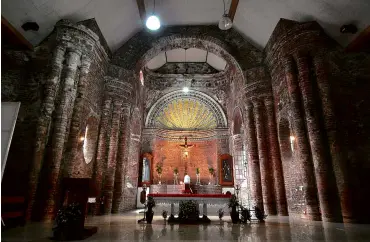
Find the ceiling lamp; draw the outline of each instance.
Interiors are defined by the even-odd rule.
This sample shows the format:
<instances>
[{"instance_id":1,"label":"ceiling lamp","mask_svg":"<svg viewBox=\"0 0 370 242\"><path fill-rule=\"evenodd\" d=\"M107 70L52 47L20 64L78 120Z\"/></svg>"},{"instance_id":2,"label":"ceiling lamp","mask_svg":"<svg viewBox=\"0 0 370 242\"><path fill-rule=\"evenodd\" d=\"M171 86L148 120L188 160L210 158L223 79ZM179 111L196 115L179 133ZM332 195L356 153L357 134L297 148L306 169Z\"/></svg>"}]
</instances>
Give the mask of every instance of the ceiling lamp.
<instances>
[{"instance_id":1,"label":"ceiling lamp","mask_svg":"<svg viewBox=\"0 0 370 242\"><path fill-rule=\"evenodd\" d=\"M146 21L146 27L150 30L155 31L159 29L161 25L160 22L159 18L154 14L155 12L155 0L154 0L154 4L153 11L152 15L148 17L148 19Z\"/></svg>"},{"instance_id":2,"label":"ceiling lamp","mask_svg":"<svg viewBox=\"0 0 370 242\"><path fill-rule=\"evenodd\" d=\"M184 87L183 90L184 94L185 93L189 92L189 88L188 87Z\"/></svg>"},{"instance_id":3,"label":"ceiling lamp","mask_svg":"<svg viewBox=\"0 0 370 242\"><path fill-rule=\"evenodd\" d=\"M233 24L232 21L229 16L226 12L225 5L225 1L223 0L224 8L224 13L219 22L218 27L222 30L227 30L231 28Z\"/></svg>"}]
</instances>

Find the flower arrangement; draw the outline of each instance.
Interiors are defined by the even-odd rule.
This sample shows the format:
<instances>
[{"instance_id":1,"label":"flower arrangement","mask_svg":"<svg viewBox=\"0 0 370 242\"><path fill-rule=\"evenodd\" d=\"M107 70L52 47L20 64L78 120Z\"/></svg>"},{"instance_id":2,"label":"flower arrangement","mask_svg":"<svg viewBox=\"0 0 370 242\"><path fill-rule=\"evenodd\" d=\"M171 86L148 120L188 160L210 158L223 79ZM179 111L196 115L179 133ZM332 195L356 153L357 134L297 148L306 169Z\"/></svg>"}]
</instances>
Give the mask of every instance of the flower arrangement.
<instances>
[{"instance_id":1,"label":"flower arrangement","mask_svg":"<svg viewBox=\"0 0 370 242\"><path fill-rule=\"evenodd\" d=\"M224 215L224 212L222 208L221 207L218 211L218 214L220 221Z\"/></svg>"},{"instance_id":2,"label":"flower arrangement","mask_svg":"<svg viewBox=\"0 0 370 242\"><path fill-rule=\"evenodd\" d=\"M213 176L215 172L214 168L211 167L208 169L210 174L211 175Z\"/></svg>"},{"instance_id":3,"label":"flower arrangement","mask_svg":"<svg viewBox=\"0 0 370 242\"><path fill-rule=\"evenodd\" d=\"M179 205L179 219L182 220L189 220L187 219L195 220L199 219L199 212L197 208L198 204L194 201L188 200L190 201L181 201Z\"/></svg>"},{"instance_id":4,"label":"flower arrangement","mask_svg":"<svg viewBox=\"0 0 370 242\"><path fill-rule=\"evenodd\" d=\"M247 221L251 222L251 213L249 209L245 207L241 206L240 205L241 211L241 222L243 223L247 223Z\"/></svg>"},{"instance_id":5,"label":"flower arrangement","mask_svg":"<svg viewBox=\"0 0 370 242\"><path fill-rule=\"evenodd\" d=\"M163 210L162 215L163 218L166 219L168 214L166 210Z\"/></svg>"},{"instance_id":6,"label":"flower arrangement","mask_svg":"<svg viewBox=\"0 0 370 242\"><path fill-rule=\"evenodd\" d=\"M154 206L155 208L156 203L155 205L155 199L154 201L153 197L149 196L147 200L147 206L150 211Z\"/></svg>"},{"instance_id":7,"label":"flower arrangement","mask_svg":"<svg viewBox=\"0 0 370 242\"><path fill-rule=\"evenodd\" d=\"M173 170L174 174L176 174L177 176L178 172L178 168L177 167Z\"/></svg>"},{"instance_id":8,"label":"flower arrangement","mask_svg":"<svg viewBox=\"0 0 370 242\"><path fill-rule=\"evenodd\" d=\"M83 217L81 207L81 205L77 203L72 203L60 209L57 214L56 219L56 227L52 229L54 233L54 237L58 239L69 239L81 232L81 224L83 227Z\"/></svg>"},{"instance_id":9,"label":"flower arrangement","mask_svg":"<svg viewBox=\"0 0 370 242\"><path fill-rule=\"evenodd\" d=\"M265 220L267 216L264 212L263 210L256 206L254 207L255 213L256 218L260 221L258 222L264 222L264 220Z\"/></svg>"},{"instance_id":10,"label":"flower arrangement","mask_svg":"<svg viewBox=\"0 0 370 242\"><path fill-rule=\"evenodd\" d=\"M230 207L228 208L231 208L239 206L239 202L236 196L233 194L230 199L229 202L228 206Z\"/></svg>"},{"instance_id":11,"label":"flower arrangement","mask_svg":"<svg viewBox=\"0 0 370 242\"><path fill-rule=\"evenodd\" d=\"M163 174L162 173L162 167L160 163L157 163L156 167L156 171L158 174L159 175Z\"/></svg>"},{"instance_id":12,"label":"flower arrangement","mask_svg":"<svg viewBox=\"0 0 370 242\"><path fill-rule=\"evenodd\" d=\"M196 174L200 174L200 169L198 168L196 168Z\"/></svg>"}]
</instances>

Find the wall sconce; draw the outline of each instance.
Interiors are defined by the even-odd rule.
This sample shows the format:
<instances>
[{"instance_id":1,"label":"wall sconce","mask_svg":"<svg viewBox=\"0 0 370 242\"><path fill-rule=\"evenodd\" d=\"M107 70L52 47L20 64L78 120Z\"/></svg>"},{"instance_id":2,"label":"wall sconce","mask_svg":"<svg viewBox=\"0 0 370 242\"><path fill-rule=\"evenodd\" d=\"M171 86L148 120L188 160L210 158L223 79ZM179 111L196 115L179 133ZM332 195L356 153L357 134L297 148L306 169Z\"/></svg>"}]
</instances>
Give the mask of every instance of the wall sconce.
<instances>
[{"instance_id":1,"label":"wall sconce","mask_svg":"<svg viewBox=\"0 0 370 242\"><path fill-rule=\"evenodd\" d=\"M80 140L81 142L85 140L85 137L83 135L81 138L80 136Z\"/></svg>"}]
</instances>

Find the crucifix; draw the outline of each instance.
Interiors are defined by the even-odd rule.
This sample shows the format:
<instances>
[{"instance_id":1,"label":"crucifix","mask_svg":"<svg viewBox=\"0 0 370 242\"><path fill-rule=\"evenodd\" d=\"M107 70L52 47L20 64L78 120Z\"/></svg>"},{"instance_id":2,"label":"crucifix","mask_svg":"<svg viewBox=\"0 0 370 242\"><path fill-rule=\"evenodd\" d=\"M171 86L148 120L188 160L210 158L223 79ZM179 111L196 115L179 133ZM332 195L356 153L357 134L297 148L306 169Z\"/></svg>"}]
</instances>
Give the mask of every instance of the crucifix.
<instances>
[{"instance_id":1,"label":"crucifix","mask_svg":"<svg viewBox=\"0 0 370 242\"><path fill-rule=\"evenodd\" d=\"M182 155L185 159L185 165L184 163L185 172L187 172L187 159L189 155L188 150L189 147L190 149L193 145L192 144L188 144L187 142L187 138L185 135L185 140L184 144L180 145L179 145L182 149L183 147L183 155ZM181 137L180 138L181 140Z\"/></svg>"}]
</instances>

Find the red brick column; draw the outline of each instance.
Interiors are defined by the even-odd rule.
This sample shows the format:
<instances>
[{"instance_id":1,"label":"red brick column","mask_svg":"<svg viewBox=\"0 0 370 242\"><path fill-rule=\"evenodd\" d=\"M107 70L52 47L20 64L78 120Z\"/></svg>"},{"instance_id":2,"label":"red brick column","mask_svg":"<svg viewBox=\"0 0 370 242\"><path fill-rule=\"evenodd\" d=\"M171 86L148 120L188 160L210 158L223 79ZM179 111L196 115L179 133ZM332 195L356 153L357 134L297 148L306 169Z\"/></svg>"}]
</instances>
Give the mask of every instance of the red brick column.
<instances>
[{"instance_id":1,"label":"red brick column","mask_svg":"<svg viewBox=\"0 0 370 242\"><path fill-rule=\"evenodd\" d=\"M60 174L60 170L63 156L64 146L66 138L66 133L68 122L71 112L71 105L74 101L75 83L75 78L78 65L80 59L81 53L76 50L67 52L67 56L65 70L66 68L64 80L62 80L64 85L59 106L58 105L57 113L55 121L54 131L52 139L52 154L49 172L47 181L49 186L49 191L47 195L46 210L46 219L53 219L55 215L56 209L59 204L57 204L57 197L59 190Z\"/></svg>"},{"instance_id":2,"label":"red brick column","mask_svg":"<svg viewBox=\"0 0 370 242\"><path fill-rule=\"evenodd\" d=\"M247 107L246 124L247 142L248 164L249 168L250 186L252 198L254 199L254 205L262 209L263 209L263 199L262 192L261 177L259 161L255 126L253 114L253 107L251 103L247 103Z\"/></svg>"},{"instance_id":3,"label":"red brick column","mask_svg":"<svg viewBox=\"0 0 370 242\"><path fill-rule=\"evenodd\" d=\"M109 145L108 159L107 168L105 172L105 176L104 187L103 191L105 198L105 203L104 205L105 209L104 214L110 214L112 209L113 193L116 167L118 143L120 124L121 120L122 108L122 101L115 100L113 106L113 110L111 126L111 131Z\"/></svg>"},{"instance_id":4,"label":"red brick column","mask_svg":"<svg viewBox=\"0 0 370 242\"><path fill-rule=\"evenodd\" d=\"M288 89L290 100L290 113L291 121L293 132L295 136L296 148L297 148L295 153L294 158L299 164L301 168L303 176L304 195L305 195L307 218L314 220L322 220L319 211L314 175L313 166L311 159L309 144L307 138L305 130L305 126L303 118L303 114L301 111L299 87L298 87L296 71L295 71L293 59L291 58L286 58L284 64L285 68L285 72Z\"/></svg>"},{"instance_id":5,"label":"red brick column","mask_svg":"<svg viewBox=\"0 0 370 242\"><path fill-rule=\"evenodd\" d=\"M68 177L71 177L73 167L72 163L78 152L77 150L78 146L81 129L81 125L83 105L84 99L86 95L86 91L87 79L91 63L91 59L83 55L80 70L79 81L77 89L77 95L75 101L71 123L71 127L69 137L68 147L69 159L64 162L67 162L64 167Z\"/></svg>"},{"instance_id":6,"label":"red brick column","mask_svg":"<svg viewBox=\"0 0 370 242\"><path fill-rule=\"evenodd\" d=\"M268 153L267 140L265 134L264 126L265 120L264 121L263 111L264 113L262 102L258 100L253 100L253 107L254 105L253 111L255 119L256 132L257 136L258 150L259 161L261 176L262 192L263 196L264 208L265 212L270 215L276 215L276 205L274 197L273 183L272 171Z\"/></svg>"},{"instance_id":7,"label":"red brick column","mask_svg":"<svg viewBox=\"0 0 370 242\"><path fill-rule=\"evenodd\" d=\"M128 138L130 133L129 127L130 129L129 123L130 107L127 103L122 114L120 128L120 134L118 146L117 160L115 177L114 188L113 200L112 209L112 213L120 213L124 197L123 196L123 191L125 184L125 172L127 164Z\"/></svg>"},{"instance_id":8,"label":"red brick column","mask_svg":"<svg viewBox=\"0 0 370 242\"><path fill-rule=\"evenodd\" d=\"M110 96L106 96L103 107L102 111L102 115L100 123L100 129L98 141L97 154L93 178L96 184L97 194L97 201L95 206L94 214L97 215L101 213L100 208L100 199L103 194L102 193L103 182L104 180L103 174L105 170L106 159L109 139L108 135L109 125L111 117L112 107L111 109L112 103L112 99Z\"/></svg>"},{"instance_id":9,"label":"red brick column","mask_svg":"<svg viewBox=\"0 0 370 242\"><path fill-rule=\"evenodd\" d=\"M324 221L335 222L341 222L341 217L338 200L337 191L334 174L333 175L330 159L325 152L325 144L323 139L318 116L318 109L314 102L314 96L309 74L309 63L307 57L300 56L297 58L297 62L299 77L299 86L302 94L302 98L305 114L307 131L310 144L313 163L315 171L315 175L322 218Z\"/></svg>"},{"instance_id":10,"label":"red brick column","mask_svg":"<svg viewBox=\"0 0 370 242\"><path fill-rule=\"evenodd\" d=\"M287 216L288 214L286 196L284 184L284 179L283 175L282 162L280 156L279 144L278 144L276 124L275 119L274 112L273 99L265 99L265 103L267 118L267 133L268 141L270 149L270 153L274 182L273 181L275 192L275 197L278 215Z\"/></svg>"},{"instance_id":11,"label":"red brick column","mask_svg":"<svg viewBox=\"0 0 370 242\"><path fill-rule=\"evenodd\" d=\"M326 64L325 63L322 55L317 55L314 59L314 65L316 74L316 78L320 96L321 100L322 107L324 119L324 123L328 141L332 162L333 169L335 174L337 187L341 206L343 222L356 222L354 217L352 197L350 194L349 185L349 178L347 173L346 162L345 157L344 157L339 145L338 138L336 123L333 106L330 95L330 90L327 72L325 69Z\"/></svg>"},{"instance_id":12,"label":"red brick column","mask_svg":"<svg viewBox=\"0 0 370 242\"><path fill-rule=\"evenodd\" d=\"M27 220L31 219L33 206L35 201L35 197L38 185L40 172L43 164L43 159L45 151L45 148L49 130L48 131L51 120L51 116L54 110L55 106L55 99L57 95L59 87L60 77L61 72L63 67L63 63L65 52L65 47L61 46L57 46L53 54L53 58L52 63L51 72L46 81L45 88L45 97L42 104L39 118L37 126L36 137L36 145L34 155L32 158L32 162L29 180L28 203L26 216Z\"/></svg>"}]
</instances>

